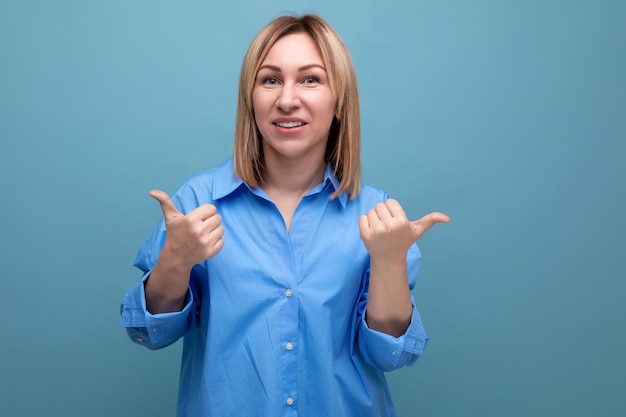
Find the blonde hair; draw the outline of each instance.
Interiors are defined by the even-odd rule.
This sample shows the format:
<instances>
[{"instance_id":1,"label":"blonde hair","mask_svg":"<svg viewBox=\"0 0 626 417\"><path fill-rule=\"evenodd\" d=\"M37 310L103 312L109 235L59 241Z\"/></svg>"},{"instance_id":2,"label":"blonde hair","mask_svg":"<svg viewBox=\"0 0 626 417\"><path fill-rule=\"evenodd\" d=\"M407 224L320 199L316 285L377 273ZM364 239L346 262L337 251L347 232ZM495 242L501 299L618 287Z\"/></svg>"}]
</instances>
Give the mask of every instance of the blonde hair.
<instances>
[{"instance_id":1,"label":"blonde hair","mask_svg":"<svg viewBox=\"0 0 626 417\"><path fill-rule=\"evenodd\" d=\"M340 183L339 187L330 198L334 198L344 191L353 199L359 194L361 182L360 147L360 109L356 76L350 55L343 41L328 23L316 15L307 14L300 16L282 16L273 20L260 31L250 45L243 61L240 75L234 146L234 164L235 174L254 187L262 183L263 161L261 142L261 135L257 127L253 108L252 95L256 77L260 66L271 48L279 39L288 34L303 33L309 34L317 46L326 68L331 88L337 97L337 112L331 126L325 155Z\"/></svg>"}]
</instances>

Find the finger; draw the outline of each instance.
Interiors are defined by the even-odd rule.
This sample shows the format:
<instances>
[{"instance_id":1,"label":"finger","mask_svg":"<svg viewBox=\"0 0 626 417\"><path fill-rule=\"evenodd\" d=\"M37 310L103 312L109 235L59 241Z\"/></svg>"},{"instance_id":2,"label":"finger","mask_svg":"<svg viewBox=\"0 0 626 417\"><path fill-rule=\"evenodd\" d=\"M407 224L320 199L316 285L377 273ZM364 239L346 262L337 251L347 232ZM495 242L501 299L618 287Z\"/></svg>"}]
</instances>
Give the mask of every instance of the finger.
<instances>
[{"instance_id":1,"label":"finger","mask_svg":"<svg viewBox=\"0 0 626 417\"><path fill-rule=\"evenodd\" d=\"M402 218L406 217L405 211L398 201L394 199L388 199L385 203L385 205L387 209L393 217Z\"/></svg>"},{"instance_id":2,"label":"finger","mask_svg":"<svg viewBox=\"0 0 626 417\"><path fill-rule=\"evenodd\" d=\"M224 244L223 236L224 234L224 228L220 225L209 233L209 237L206 243L207 252L206 255L207 258L211 258L215 256L222 248Z\"/></svg>"},{"instance_id":3,"label":"finger","mask_svg":"<svg viewBox=\"0 0 626 417\"><path fill-rule=\"evenodd\" d=\"M166 192L158 190L150 190L149 195L160 203L163 214L166 220L173 216L181 214L174 204L169 196Z\"/></svg>"},{"instance_id":4,"label":"finger","mask_svg":"<svg viewBox=\"0 0 626 417\"><path fill-rule=\"evenodd\" d=\"M214 215L215 215L217 210L215 206L211 204L203 204L190 212L188 215L191 215L196 217L202 220L206 220L210 218Z\"/></svg>"},{"instance_id":5,"label":"finger","mask_svg":"<svg viewBox=\"0 0 626 417\"><path fill-rule=\"evenodd\" d=\"M203 230L203 234L201 238L200 237L200 242L203 246L208 248L213 247L218 240L222 239L225 229L221 224L213 227L208 227Z\"/></svg>"},{"instance_id":6,"label":"finger","mask_svg":"<svg viewBox=\"0 0 626 417\"><path fill-rule=\"evenodd\" d=\"M433 212L417 220L410 223L421 230L418 231L422 234L433 226L438 223L450 223L450 217L440 212Z\"/></svg>"},{"instance_id":7,"label":"finger","mask_svg":"<svg viewBox=\"0 0 626 417\"><path fill-rule=\"evenodd\" d=\"M368 224L370 229L376 228L380 225L382 224L381 218L380 218L378 213L377 213L376 209L370 209L367 214L367 218Z\"/></svg>"},{"instance_id":8,"label":"finger","mask_svg":"<svg viewBox=\"0 0 626 417\"><path fill-rule=\"evenodd\" d=\"M209 232L214 230L221 226L222 226L222 219L220 215L219 214L215 214L202 221L203 229L204 230Z\"/></svg>"},{"instance_id":9,"label":"finger","mask_svg":"<svg viewBox=\"0 0 626 417\"><path fill-rule=\"evenodd\" d=\"M215 256L216 254L220 252L224 245L224 240L220 237L213 247L213 253L211 257Z\"/></svg>"},{"instance_id":10,"label":"finger","mask_svg":"<svg viewBox=\"0 0 626 417\"><path fill-rule=\"evenodd\" d=\"M377 216L380 220L385 221L389 220L392 218L392 214L386 204L387 203L378 203L375 207L375 212Z\"/></svg>"},{"instance_id":11,"label":"finger","mask_svg":"<svg viewBox=\"0 0 626 417\"><path fill-rule=\"evenodd\" d=\"M359 227L361 239L367 238L369 236L370 230L370 225L369 221L368 216L364 214L359 217Z\"/></svg>"}]
</instances>

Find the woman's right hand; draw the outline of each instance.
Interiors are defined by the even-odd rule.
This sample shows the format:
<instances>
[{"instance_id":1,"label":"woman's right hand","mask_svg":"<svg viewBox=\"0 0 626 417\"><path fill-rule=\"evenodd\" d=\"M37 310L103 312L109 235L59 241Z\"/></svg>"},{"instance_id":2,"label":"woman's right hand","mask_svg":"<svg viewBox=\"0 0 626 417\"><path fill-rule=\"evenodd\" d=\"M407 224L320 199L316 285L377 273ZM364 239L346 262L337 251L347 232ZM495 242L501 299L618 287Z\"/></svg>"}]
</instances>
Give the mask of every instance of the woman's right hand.
<instances>
[{"instance_id":1,"label":"woman's right hand","mask_svg":"<svg viewBox=\"0 0 626 417\"><path fill-rule=\"evenodd\" d=\"M178 210L167 193L159 190L153 190L148 194L160 203L164 218L166 233L165 242L158 259L145 284L146 307L152 314L176 311L180 311L184 304L185 297L189 283L191 269L194 265L213 257L222 249L224 228L221 223L221 216L216 213L216 206L209 204L200 206L185 215Z\"/></svg>"},{"instance_id":2,"label":"woman's right hand","mask_svg":"<svg viewBox=\"0 0 626 417\"><path fill-rule=\"evenodd\" d=\"M203 204L185 215L178 210L167 193L159 190L153 190L148 194L160 203L164 218L166 230L166 239L161 253L175 263L190 268L196 264L213 257L222 249L224 243L222 238L224 231L221 221L221 216L216 213L216 206L209 204Z\"/></svg>"}]
</instances>

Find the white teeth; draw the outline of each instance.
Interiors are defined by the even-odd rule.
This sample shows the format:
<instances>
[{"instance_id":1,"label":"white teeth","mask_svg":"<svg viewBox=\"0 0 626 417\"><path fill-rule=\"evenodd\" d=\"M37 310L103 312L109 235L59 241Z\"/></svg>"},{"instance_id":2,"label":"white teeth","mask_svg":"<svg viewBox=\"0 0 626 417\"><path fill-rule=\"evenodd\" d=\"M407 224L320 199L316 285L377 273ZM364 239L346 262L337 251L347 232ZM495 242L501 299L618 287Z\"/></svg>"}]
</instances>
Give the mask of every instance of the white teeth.
<instances>
[{"instance_id":1,"label":"white teeth","mask_svg":"<svg viewBox=\"0 0 626 417\"><path fill-rule=\"evenodd\" d=\"M275 124L279 126L279 127L288 128L298 127L304 125L304 123L302 122L279 122Z\"/></svg>"}]
</instances>

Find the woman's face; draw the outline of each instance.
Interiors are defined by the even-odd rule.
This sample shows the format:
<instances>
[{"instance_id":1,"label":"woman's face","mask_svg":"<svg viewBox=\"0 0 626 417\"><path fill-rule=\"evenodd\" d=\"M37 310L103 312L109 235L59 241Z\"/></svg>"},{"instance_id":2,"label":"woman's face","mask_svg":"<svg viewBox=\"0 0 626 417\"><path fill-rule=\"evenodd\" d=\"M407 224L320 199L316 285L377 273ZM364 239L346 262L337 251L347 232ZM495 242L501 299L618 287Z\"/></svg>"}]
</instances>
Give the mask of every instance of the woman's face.
<instances>
[{"instance_id":1,"label":"woman's face","mask_svg":"<svg viewBox=\"0 0 626 417\"><path fill-rule=\"evenodd\" d=\"M312 38L308 34L298 33L284 36L275 43L262 63L256 77L252 97L256 123L262 135L262 145L266 161L290 159L296 161L305 158L323 161L330 128L337 107L337 97L330 87L327 72L322 58Z\"/></svg>"}]
</instances>

